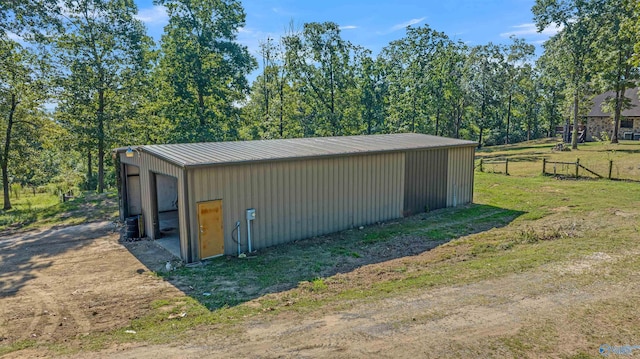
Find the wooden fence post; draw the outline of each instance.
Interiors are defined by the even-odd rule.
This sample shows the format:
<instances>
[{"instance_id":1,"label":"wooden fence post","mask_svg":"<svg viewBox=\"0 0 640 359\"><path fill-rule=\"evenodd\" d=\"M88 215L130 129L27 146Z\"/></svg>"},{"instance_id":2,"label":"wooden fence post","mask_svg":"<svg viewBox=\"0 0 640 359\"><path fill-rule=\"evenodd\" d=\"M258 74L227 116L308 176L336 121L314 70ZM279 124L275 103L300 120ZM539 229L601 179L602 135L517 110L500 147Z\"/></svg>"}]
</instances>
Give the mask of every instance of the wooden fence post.
<instances>
[{"instance_id":1,"label":"wooden fence post","mask_svg":"<svg viewBox=\"0 0 640 359\"><path fill-rule=\"evenodd\" d=\"M546 158L543 158L543 163L542 174L545 175L546 173Z\"/></svg>"},{"instance_id":2,"label":"wooden fence post","mask_svg":"<svg viewBox=\"0 0 640 359\"><path fill-rule=\"evenodd\" d=\"M509 160L507 159L505 159L505 175L509 176L507 175L509 175L508 170L508 164Z\"/></svg>"},{"instance_id":3,"label":"wooden fence post","mask_svg":"<svg viewBox=\"0 0 640 359\"><path fill-rule=\"evenodd\" d=\"M612 179L612 174L613 160L609 160L609 164L608 179Z\"/></svg>"},{"instance_id":4,"label":"wooden fence post","mask_svg":"<svg viewBox=\"0 0 640 359\"><path fill-rule=\"evenodd\" d=\"M483 172L483 160L481 157L479 166L480 172Z\"/></svg>"},{"instance_id":5,"label":"wooden fence post","mask_svg":"<svg viewBox=\"0 0 640 359\"><path fill-rule=\"evenodd\" d=\"M575 177L578 178L579 172L580 161L578 157L576 160L576 164Z\"/></svg>"}]
</instances>

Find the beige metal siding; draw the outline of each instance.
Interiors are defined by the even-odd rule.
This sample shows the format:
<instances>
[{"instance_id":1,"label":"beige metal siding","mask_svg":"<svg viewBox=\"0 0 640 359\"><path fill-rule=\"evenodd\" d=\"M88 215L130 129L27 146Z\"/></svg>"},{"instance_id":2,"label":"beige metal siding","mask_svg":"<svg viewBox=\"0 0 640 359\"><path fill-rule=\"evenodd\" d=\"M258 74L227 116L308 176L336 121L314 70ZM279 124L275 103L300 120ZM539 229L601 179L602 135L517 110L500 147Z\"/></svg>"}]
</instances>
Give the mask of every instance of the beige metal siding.
<instances>
[{"instance_id":1,"label":"beige metal siding","mask_svg":"<svg viewBox=\"0 0 640 359\"><path fill-rule=\"evenodd\" d=\"M446 199L447 191L447 171L448 149L436 149L432 150L412 151L406 153L406 173L404 185L404 215L410 215L423 212L426 210L432 210L446 207L447 203Z\"/></svg>"},{"instance_id":2,"label":"beige metal siding","mask_svg":"<svg viewBox=\"0 0 640 359\"><path fill-rule=\"evenodd\" d=\"M473 197L474 173L474 163L475 147L463 147L461 148L452 148L448 150L448 169L447 192L447 207L453 207L462 204L472 203Z\"/></svg>"},{"instance_id":3,"label":"beige metal siding","mask_svg":"<svg viewBox=\"0 0 640 359\"><path fill-rule=\"evenodd\" d=\"M180 190L184 188L184 171L179 167L143 152L136 151L133 158L126 157L125 153L120 153L120 159L123 164L138 166L140 170L140 180L142 212L144 218L145 228L145 234L155 240L158 234L153 232L155 213L153 213L153 200L157 194L152 193L151 186L153 180L152 173L162 174L174 177L178 179L178 201L180 240L181 250L183 259L188 260L186 256L187 250L187 240L189 231L186 214L187 202L184 197L184 191Z\"/></svg>"},{"instance_id":4,"label":"beige metal siding","mask_svg":"<svg viewBox=\"0 0 640 359\"><path fill-rule=\"evenodd\" d=\"M268 162L189 169L191 210L195 211L195 202L223 199L225 242L225 254L234 254L237 250L237 245L231 235L237 221L241 221L242 250L246 251L246 224L245 209L256 208L256 218L252 225L252 244L256 249L338 231L352 227L400 217L403 209L404 153L377 154L288 161ZM191 218L191 227L197 229L195 219ZM197 234L194 230L192 241L197 244Z\"/></svg>"}]
</instances>

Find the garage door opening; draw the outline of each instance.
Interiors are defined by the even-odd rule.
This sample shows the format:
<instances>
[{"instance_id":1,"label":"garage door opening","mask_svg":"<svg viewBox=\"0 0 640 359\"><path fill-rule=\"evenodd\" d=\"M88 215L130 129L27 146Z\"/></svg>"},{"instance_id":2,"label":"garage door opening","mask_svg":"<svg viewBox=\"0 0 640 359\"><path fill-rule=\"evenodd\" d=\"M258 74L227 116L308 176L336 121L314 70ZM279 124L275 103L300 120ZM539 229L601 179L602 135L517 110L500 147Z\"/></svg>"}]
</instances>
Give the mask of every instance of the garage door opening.
<instances>
[{"instance_id":1,"label":"garage door opening","mask_svg":"<svg viewBox=\"0 0 640 359\"><path fill-rule=\"evenodd\" d=\"M126 179L126 196L125 200L126 208L125 217L128 217L140 215L142 212L141 193L140 172L139 167L131 165L126 165L125 169Z\"/></svg>"},{"instance_id":2,"label":"garage door opening","mask_svg":"<svg viewBox=\"0 0 640 359\"><path fill-rule=\"evenodd\" d=\"M155 194L156 204L155 209L156 213L154 226L156 242L175 256L181 259L180 242L180 237L178 207L178 201L177 178L161 174L155 174Z\"/></svg>"}]
</instances>

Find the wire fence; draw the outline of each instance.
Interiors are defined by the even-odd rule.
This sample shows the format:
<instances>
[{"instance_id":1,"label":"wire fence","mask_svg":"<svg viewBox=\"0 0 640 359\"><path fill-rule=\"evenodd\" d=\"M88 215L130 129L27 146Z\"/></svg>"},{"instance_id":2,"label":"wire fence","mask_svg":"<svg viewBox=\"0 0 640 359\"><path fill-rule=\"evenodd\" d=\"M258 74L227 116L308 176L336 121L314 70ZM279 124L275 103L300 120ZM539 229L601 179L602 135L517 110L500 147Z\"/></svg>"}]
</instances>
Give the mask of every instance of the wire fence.
<instances>
[{"instance_id":1,"label":"wire fence","mask_svg":"<svg viewBox=\"0 0 640 359\"><path fill-rule=\"evenodd\" d=\"M508 166L509 168L509 159L494 159L490 160L480 159L479 164L476 168L478 168L481 172L502 173L509 176ZM503 167L505 169L502 171Z\"/></svg>"},{"instance_id":2,"label":"wire fence","mask_svg":"<svg viewBox=\"0 0 640 359\"><path fill-rule=\"evenodd\" d=\"M480 159L476 163L475 169L481 172L520 176L531 176L542 173L543 175L573 178L585 178L636 181L640 182L640 161L634 162L623 160L589 159L587 160L577 159L573 161L552 160L544 158L528 158L525 160L521 158L497 158L495 159Z\"/></svg>"}]
</instances>

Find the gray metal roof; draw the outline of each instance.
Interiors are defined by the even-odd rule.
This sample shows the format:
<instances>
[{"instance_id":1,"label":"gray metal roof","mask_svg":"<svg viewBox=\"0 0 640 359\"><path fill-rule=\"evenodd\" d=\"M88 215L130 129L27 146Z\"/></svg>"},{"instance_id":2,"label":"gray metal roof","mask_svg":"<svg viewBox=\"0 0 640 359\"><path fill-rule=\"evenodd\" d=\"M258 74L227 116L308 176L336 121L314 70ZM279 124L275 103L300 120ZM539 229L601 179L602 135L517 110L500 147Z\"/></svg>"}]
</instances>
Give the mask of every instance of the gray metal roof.
<instances>
[{"instance_id":1,"label":"gray metal roof","mask_svg":"<svg viewBox=\"0 0 640 359\"><path fill-rule=\"evenodd\" d=\"M222 142L170 144L138 146L137 149L182 167L203 166L248 162L255 162L304 158L347 155L449 147L463 147L476 146L475 142L414 133L404 134L367 135L355 136L304 138L268 140Z\"/></svg>"},{"instance_id":2,"label":"gray metal roof","mask_svg":"<svg viewBox=\"0 0 640 359\"><path fill-rule=\"evenodd\" d=\"M625 97L629 99L631 107L622 111L622 116L631 117L640 117L640 102L638 93L640 88L633 88L625 90ZM610 91L604 93L597 96L593 99L593 105L590 112L589 111L588 117L608 117L612 115L612 114L604 112L601 107L603 102L609 97L615 97L615 91Z\"/></svg>"}]
</instances>

